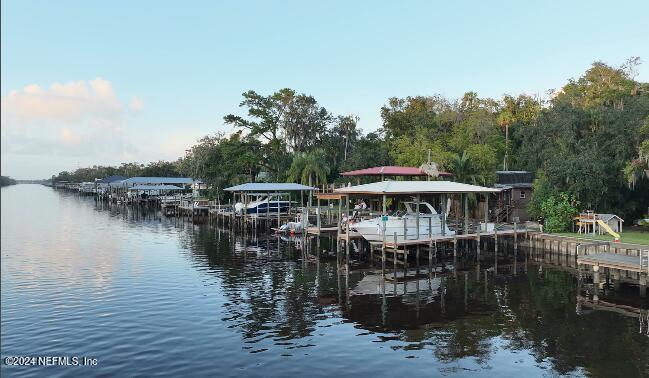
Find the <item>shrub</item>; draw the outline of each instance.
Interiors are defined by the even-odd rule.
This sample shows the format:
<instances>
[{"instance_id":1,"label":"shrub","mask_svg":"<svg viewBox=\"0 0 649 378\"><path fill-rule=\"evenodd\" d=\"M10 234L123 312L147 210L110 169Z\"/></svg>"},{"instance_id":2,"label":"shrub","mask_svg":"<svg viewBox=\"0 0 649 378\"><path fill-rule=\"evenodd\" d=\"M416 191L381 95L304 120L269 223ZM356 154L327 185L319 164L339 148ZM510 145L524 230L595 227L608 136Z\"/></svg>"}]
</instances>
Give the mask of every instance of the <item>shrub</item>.
<instances>
[{"instance_id":1,"label":"shrub","mask_svg":"<svg viewBox=\"0 0 649 378\"><path fill-rule=\"evenodd\" d=\"M542 215L545 220L545 231L551 233L569 231L573 220L573 217L578 214L579 202L573 197L565 193L561 193L548 197L541 205L541 211Z\"/></svg>"}]
</instances>

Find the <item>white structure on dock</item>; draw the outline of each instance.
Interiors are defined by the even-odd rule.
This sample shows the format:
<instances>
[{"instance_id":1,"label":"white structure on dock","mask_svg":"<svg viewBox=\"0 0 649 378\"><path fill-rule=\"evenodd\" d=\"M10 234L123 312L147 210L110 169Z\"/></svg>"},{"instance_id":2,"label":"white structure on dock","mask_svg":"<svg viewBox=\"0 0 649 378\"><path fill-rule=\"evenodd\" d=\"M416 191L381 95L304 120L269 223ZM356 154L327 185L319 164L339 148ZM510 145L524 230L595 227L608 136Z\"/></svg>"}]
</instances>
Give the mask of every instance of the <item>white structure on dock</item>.
<instances>
[{"instance_id":1,"label":"white structure on dock","mask_svg":"<svg viewBox=\"0 0 649 378\"><path fill-rule=\"evenodd\" d=\"M400 242L410 239L418 240L424 237L430 238L437 235L448 236L452 235L447 225L449 207L448 196L459 195L464 206L464 213L462 218L464 222L463 232L467 234L469 229L468 194L485 195L485 207L488 206L487 194L500 192L498 189L484 187L448 181L383 181L373 183L336 189L335 192L349 196L363 197L382 196L382 216L355 224L348 224L349 230L356 230L362 234L364 238L371 241L386 240ZM396 197L406 197L409 209L418 209L406 214L389 216L387 209L387 199ZM476 232L493 232L494 226L488 223L487 211L485 209L485 220L476 227ZM421 202L421 196L432 197L440 197L439 213L427 202ZM429 213L421 213L422 206L430 210Z\"/></svg>"}]
</instances>

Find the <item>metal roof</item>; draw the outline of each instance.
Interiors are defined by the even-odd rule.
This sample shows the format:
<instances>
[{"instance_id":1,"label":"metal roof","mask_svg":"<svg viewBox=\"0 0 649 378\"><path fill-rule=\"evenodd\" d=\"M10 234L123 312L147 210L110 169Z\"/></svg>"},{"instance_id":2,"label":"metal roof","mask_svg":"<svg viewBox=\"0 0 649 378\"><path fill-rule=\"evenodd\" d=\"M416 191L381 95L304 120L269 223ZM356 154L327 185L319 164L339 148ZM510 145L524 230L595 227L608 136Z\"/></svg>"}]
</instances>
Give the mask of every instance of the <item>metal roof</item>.
<instances>
[{"instance_id":1,"label":"metal roof","mask_svg":"<svg viewBox=\"0 0 649 378\"><path fill-rule=\"evenodd\" d=\"M316 190L316 188L294 183L247 183L223 189L226 191L237 192L264 192L287 191L311 191Z\"/></svg>"},{"instance_id":2,"label":"metal roof","mask_svg":"<svg viewBox=\"0 0 649 378\"><path fill-rule=\"evenodd\" d=\"M133 177L122 181L114 182L109 185L114 186L118 186L122 187L126 186L154 184L174 184L187 185L191 184L195 182L200 183L200 180L195 180L191 178L179 177Z\"/></svg>"},{"instance_id":3,"label":"metal roof","mask_svg":"<svg viewBox=\"0 0 649 378\"><path fill-rule=\"evenodd\" d=\"M426 172L419 168L415 167L391 166L378 166L380 167L375 167L351 171L339 173L343 176L382 176L380 175L389 176L429 176ZM447 172L439 172L439 176L452 176L452 174Z\"/></svg>"},{"instance_id":4,"label":"metal roof","mask_svg":"<svg viewBox=\"0 0 649 378\"><path fill-rule=\"evenodd\" d=\"M137 185L127 188L130 190L183 190L184 188L172 185L168 185L165 184L161 185Z\"/></svg>"},{"instance_id":5,"label":"metal roof","mask_svg":"<svg viewBox=\"0 0 649 378\"><path fill-rule=\"evenodd\" d=\"M431 194L438 193L495 193L501 191L498 189L490 188L448 181L383 181L374 183L360 185L336 189L334 191L338 193L357 194L418 194L427 193Z\"/></svg>"},{"instance_id":6,"label":"metal roof","mask_svg":"<svg viewBox=\"0 0 649 378\"><path fill-rule=\"evenodd\" d=\"M531 185L534 180L534 173L527 171L496 171L497 181L498 184L506 185L519 184L527 184Z\"/></svg>"},{"instance_id":7,"label":"metal roof","mask_svg":"<svg viewBox=\"0 0 649 378\"><path fill-rule=\"evenodd\" d=\"M118 181L122 181L126 179L127 179L127 177L118 175L113 175L111 176L105 177L99 180L97 180L97 183L110 183Z\"/></svg>"}]
</instances>

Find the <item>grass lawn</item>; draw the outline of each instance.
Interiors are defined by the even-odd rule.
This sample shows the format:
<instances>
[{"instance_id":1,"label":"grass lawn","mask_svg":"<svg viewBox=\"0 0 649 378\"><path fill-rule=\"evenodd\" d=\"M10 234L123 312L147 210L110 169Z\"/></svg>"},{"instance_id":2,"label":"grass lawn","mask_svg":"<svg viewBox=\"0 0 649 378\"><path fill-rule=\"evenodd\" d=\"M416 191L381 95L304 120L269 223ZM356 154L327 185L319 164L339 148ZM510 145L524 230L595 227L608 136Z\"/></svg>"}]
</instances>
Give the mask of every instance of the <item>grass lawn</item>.
<instances>
[{"instance_id":1,"label":"grass lawn","mask_svg":"<svg viewBox=\"0 0 649 378\"><path fill-rule=\"evenodd\" d=\"M625 243L636 244L649 245L649 232L645 232L637 230L629 230L621 233L620 242ZM567 236L571 237L588 239L595 240L614 241L614 238L608 234L598 235L594 235L590 234L586 235L582 234L567 232L562 233L557 233L557 235Z\"/></svg>"}]
</instances>

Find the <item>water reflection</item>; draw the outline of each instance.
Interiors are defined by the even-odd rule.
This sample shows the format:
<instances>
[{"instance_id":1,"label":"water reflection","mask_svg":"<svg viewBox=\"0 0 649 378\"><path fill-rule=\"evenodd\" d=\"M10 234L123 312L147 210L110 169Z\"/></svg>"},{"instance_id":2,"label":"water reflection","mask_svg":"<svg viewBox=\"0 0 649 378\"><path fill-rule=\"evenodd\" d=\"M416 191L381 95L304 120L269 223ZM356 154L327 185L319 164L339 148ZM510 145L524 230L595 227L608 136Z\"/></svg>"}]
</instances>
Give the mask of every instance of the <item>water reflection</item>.
<instances>
[{"instance_id":1,"label":"water reflection","mask_svg":"<svg viewBox=\"0 0 649 378\"><path fill-rule=\"evenodd\" d=\"M460 249L457 257L440 255L430 265L426 259L409 269L415 279L403 280L403 268L386 270L387 281L379 267L352 249L350 270L336 254L335 238L284 237L270 234L241 233L162 216L158 211L117 206L96 205L94 201L41 188L35 193L55 203L26 231L4 221L20 215L2 195L2 353L97 352L104 358L103 374L126 375L162 372L169 374L261 376L303 374L315 375L350 374L384 375L395 368L413 375L512 375L522 370L533 376L561 374L607 376L640 376L649 373L647 302L621 288L594 287L587 278L577 275L573 258L524 249L500 249L497 259L491 249L475 254L475 248ZM34 375L36 370L12 369L14 375ZM136 356L140 364L118 357ZM43 230L43 238L33 238L36 230ZM27 325L38 324L38 331Z\"/></svg>"}]
</instances>

